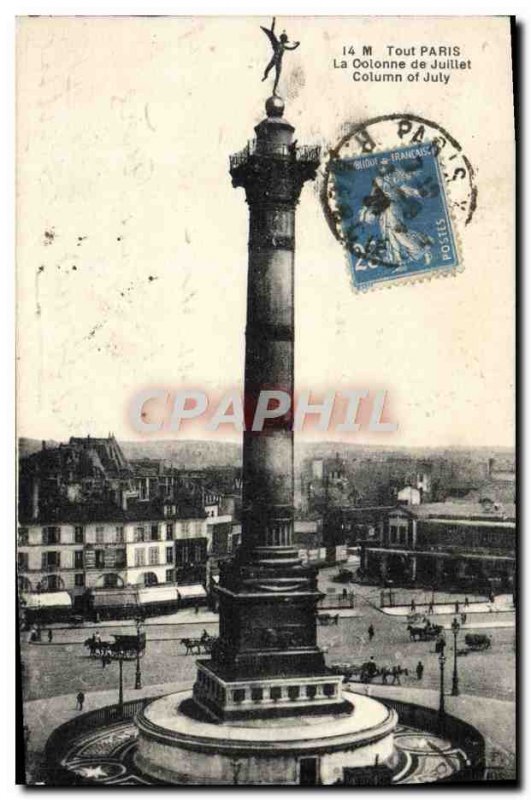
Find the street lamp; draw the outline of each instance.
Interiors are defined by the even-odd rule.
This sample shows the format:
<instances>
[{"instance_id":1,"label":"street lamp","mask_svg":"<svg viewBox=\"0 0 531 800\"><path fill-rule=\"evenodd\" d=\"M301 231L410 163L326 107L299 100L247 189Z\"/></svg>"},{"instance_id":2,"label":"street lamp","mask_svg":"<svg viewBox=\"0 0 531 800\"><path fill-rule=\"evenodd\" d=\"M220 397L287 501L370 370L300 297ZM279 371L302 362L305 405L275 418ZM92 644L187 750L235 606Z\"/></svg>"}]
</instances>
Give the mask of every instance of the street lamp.
<instances>
[{"instance_id":1,"label":"street lamp","mask_svg":"<svg viewBox=\"0 0 531 800\"><path fill-rule=\"evenodd\" d=\"M451 627L454 638L454 663L452 683L452 696L458 696L459 694L458 676L457 669L457 637L460 629L460 625L457 619L458 618L454 618Z\"/></svg>"},{"instance_id":2,"label":"street lamp","mask_svg":"<svg viewBox=\"0 0 531 800\"><path fill-rule=\"evenodd\" d=\"M121 649L118 656L119 666L119 698L118 702L119 712L120 716L123 716L123 662L124 654Z\"/></svg>"},{"instance_id":3,"label":"street lamp","mask_svg":"<svg viewBox=\"0 0 531 800\"><path fill-rule=\"evenodd\" d=\"M443 720L445 715L445 708L444 685L444 665L446 659L444 655L444 648L442 648L439 657L440 679L440 692L439 713L439 717L442 724Z\"/></svg>"},{"instance_id":4,"label":"street lamp","mask_svg":"<svg viewBox=\"0 0 531 800\"><path fill-rule=\"evenodd\" d=\"M136 654L135 688L136 691L142 688L141 676L140 661L140 632L142 621L140 614L136 618L137 641Z\"/></svg>"}]
</instances>

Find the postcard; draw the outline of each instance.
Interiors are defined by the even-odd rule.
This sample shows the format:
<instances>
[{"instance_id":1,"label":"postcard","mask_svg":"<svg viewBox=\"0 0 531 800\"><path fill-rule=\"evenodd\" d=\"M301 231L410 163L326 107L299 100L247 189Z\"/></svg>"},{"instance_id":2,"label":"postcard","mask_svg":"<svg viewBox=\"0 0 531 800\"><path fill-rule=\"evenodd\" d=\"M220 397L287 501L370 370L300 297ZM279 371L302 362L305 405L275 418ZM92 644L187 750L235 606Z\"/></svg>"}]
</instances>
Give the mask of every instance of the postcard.
<instances>
[{"instance_id":1,"label":"postcard","mask_svg":"<svg viewBox=\"0 0 531 800\"><path fill-rule=\"evenodd\" d=\"M515 128L513 93L514 20L508 17L249 17L52 16L17 19L17 318L18 518L17 546L20 784L53 786L396 786L517 782L517 573L515 423Z\"/></svg>"}]
</instances>

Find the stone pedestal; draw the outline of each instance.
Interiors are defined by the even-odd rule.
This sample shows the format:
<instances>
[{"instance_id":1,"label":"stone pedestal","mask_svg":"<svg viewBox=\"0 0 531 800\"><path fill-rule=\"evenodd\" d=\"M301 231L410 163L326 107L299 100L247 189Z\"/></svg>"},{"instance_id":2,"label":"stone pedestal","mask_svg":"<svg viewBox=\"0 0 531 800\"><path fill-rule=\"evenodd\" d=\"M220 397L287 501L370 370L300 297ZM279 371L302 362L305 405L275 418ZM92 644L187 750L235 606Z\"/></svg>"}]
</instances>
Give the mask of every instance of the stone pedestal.
<instances>
[{"instance_id":1,"label":"stone pedestal","mask_svg":"<svg viewBox=\"0 0 531 800\"><path fill-rule=\"evenodd\" d=\"M182 692L153 701L136 719L139 734L136 764L141 771L155 780L173 784L218 785L297 785L308 782L308 776L314 776L315 785L331 785L342 779L344 767L368 767L392 762L394 756L393 735L397 722L397 713L374 699L345 691L343 698L348 710L338 713L301 714L269 720L262 717L231 723L212 723L199 713L190 693Z\"/></svg>"}]
</instances>

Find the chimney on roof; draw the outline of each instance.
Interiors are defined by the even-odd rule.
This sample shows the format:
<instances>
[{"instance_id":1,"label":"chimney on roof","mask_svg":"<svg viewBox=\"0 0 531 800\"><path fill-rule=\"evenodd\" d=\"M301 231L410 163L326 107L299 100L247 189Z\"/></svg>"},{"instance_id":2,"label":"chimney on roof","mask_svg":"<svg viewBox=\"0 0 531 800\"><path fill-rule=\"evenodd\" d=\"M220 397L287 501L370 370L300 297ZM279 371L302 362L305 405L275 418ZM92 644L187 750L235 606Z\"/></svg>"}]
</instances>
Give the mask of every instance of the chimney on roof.
<instances>
[{"instance_id":1,"label":"chimney on roof","mask_svg":"<svg viewBox=\"0 0 531 800\"><path fill-rule=\"evenodd\" d=\"M42 449L43 451L46 450L46 440L42 440Z\"/></svg>"},{"instance_id":2,"label":"chimney on roof","mask_svg":"<svg viewBox=\"0 0 531 800\"><path fill-rule=\"evenodd\" d=\"M38 519L39 515L39 506L40 484L40 479L34 476L32 484L32 519L34 520Z\"/></svg>"}]
</instances>

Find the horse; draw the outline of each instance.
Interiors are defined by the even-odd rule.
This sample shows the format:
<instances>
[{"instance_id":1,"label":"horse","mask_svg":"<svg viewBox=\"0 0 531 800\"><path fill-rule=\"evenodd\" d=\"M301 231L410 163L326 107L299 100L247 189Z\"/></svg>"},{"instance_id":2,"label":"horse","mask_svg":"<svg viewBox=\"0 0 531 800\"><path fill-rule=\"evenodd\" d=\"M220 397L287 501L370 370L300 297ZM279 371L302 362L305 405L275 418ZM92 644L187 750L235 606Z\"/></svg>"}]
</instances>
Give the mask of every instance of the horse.
<instances>
[{"instance_id":1,"label":"horse","mask_svg":"<svg viewBox=\"0 0 531 800\"><path fill-rule=\"evenodd\" d=\"M111 642L105 641L97 640L95 635L93 635L84 641L84 646L89 648L89 654L91 657L98 656L102 655L102 653L107 651L111 646Z\"/></svg>"},{"instance_id":2,"label":"horse","mask_svg":"<svg viewBox=\"0 0 531 800\"><path fill-rule=\"evenodd\" d=\"M400 685L400 676L403 675L408 676L408 669L404 668L400 665L393 665L393 666L381 668L380 673L382 680L382 684L387 684L387 678L392 676L392 684L395 685L397 684Z\"/></svg>"},{"instance_id":3,"label":"horse","mask_svg":"<svg viewBox=\"0 0 531 800\"><path fill-rule=\"evenodd\" d=\"M180 642L186 649L185 655L194 654L195 649L195 654L199 655L201 652L201 640L199 639L181 638Z\"/></svg>"}]
</instances>

